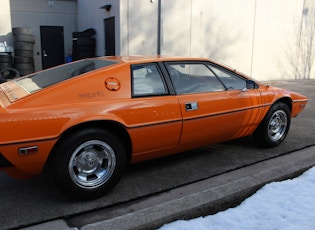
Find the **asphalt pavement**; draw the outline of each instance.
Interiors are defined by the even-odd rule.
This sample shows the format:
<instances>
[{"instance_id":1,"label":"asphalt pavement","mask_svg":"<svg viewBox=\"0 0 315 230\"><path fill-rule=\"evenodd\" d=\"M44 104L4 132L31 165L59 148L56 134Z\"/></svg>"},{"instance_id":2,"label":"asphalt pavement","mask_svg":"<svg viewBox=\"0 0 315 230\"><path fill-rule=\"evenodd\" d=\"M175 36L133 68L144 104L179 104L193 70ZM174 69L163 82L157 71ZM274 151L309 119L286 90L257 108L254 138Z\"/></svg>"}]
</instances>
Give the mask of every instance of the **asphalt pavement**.
<instances>
[{"instance_id":1,"label":"asphalt pavement","mask_svg":"<svg viewBox=\"0 0 315 230\"><path fill-rule=\"evenodd\" d=\"M278 181L290 178L294 178L315 165L315 144L313 140L315 133L315 121L313 117L315 113L315 80L301 80L297 81L281 81L273 82L271 84L296 91L308 96L310 100L304 112L302 112L301 119L299 117L292 120L292 129L289 131L294 134L305 135L305 144L294 143L296 138L289 139L296 147L285 153L266 158L262 158L257 161L236 169L232 168L216 175L172 188L165 191L153 193L146 196L104 208L102 208L75 216L61 218L29 227L23 228L28 230L73 229L91 230L100 229L155 229L166 223L181 219L188 219L196 217L215 213L237 205L260 188L267 183L274 181Z\"/></svg>"}]
</instances>

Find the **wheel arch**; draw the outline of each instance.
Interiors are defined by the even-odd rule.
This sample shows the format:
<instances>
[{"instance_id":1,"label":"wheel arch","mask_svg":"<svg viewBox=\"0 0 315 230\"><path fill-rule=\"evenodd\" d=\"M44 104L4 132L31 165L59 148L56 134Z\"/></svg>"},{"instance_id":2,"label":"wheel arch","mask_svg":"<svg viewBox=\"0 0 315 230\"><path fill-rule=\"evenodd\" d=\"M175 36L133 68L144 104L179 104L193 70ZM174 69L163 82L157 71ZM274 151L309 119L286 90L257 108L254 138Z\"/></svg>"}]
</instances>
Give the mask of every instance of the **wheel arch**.
<instances>
[{"instance_id":1,"label":"wheel arch","mask_svg":"<svg viewBox=\"0 0 315 230\"><path fill-rule=\"evenodd\" d=\"M259 146L266 147L273 147L279 145L284 139L289 131L291 120L290 114L292 113L292 101L290 97L282 97L272 103L270 107L266 113L263 119L257 127L253 133L253 135L257 142ZM274 108L281 103L284 110L283 106L287 106L285 110L288 110L285 112L288 116L286 120L285 130L283 134L281 130L281 137L277 140L270 137L269 134L269 130L268 130L270 126L269 124L271 117L272 119L271 115L276 111ZM279 131L275 131L272 133L277 134L278 132Z\"/></svg>"},{"instance_id":2,"label":"wheel arch","mask_svg":"<svg viewBox=\"0 0 315 230\"><path fill-rule=\"evenodd\" d=\"M273 105L280 102L285 103L289 108L291 113L292 111L292 99L289 97L283 97L275 101L272 105Z\"/></svg>"},{"instance_id":3,"label":"wheel arch","mask_svg":"<svg viewBox=\"0 0 315 230\"><path fill-rule=\"evenodd\" d=\"M123 125L119 123L114 121L104 120L97 120L93 121L89 121L75 125L75 126L70 127L62 133L52 149L46 162L46 168L49 167L50 162L51 160L54 156L54 150L58 145L61 142L66 138L73 133L78 132L83 129L94 128L100 128L109 131L114 135L121 140L123 144L127 154L127 161L130 162L131 158L131 154L132 146L131 139L126 129Z\"/></svg>"}]
</instances>

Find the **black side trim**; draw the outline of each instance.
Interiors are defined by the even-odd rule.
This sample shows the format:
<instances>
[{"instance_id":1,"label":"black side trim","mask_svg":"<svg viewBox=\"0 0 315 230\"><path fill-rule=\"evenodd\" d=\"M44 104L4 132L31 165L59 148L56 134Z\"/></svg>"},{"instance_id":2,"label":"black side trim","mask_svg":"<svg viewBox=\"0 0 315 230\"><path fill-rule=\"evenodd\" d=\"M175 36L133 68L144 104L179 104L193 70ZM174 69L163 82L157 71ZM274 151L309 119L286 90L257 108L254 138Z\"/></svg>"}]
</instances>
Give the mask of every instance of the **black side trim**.
<instances>
[{"instance_id":1,"label":"black side trim","mask_svg":"<svg viewBox=\"0 0 315 230\"><path fill-rule=\"evenodd\" d=\"M9 167L13 166L14 165L10 162L0 153L0 168Z\"/></svg>"},{"instance_id":2,"label":"black side trim","mask_svg":"<svg viewBox=\"0 0 315 230\"><path fill-rule=\"evenodd\" d=\"M151 123L142 124L140 125L128 126L126 127L130 129L137 128L147 127L151 126L162 125L171 123L182 122L182 119L176 119L178 120L174 120L163 122Z\"/></svg>"},{"instance_id":3,"label":"black side trim","mask_svg":"<svg viewBox=\"0 0 315 230\"><path fill-rule=\"evenodd\" d=\"M220 116L229 114L241 112L251 110L258 108L264 107L265 106L257 105L259 106L255 106L251 107L238 110L234 110L226 112L224 112L213 114L200 116L192 118L187 118L183 120L185 121L200 119L207 118L216 116Z\"/></svg>"}]
</instances>

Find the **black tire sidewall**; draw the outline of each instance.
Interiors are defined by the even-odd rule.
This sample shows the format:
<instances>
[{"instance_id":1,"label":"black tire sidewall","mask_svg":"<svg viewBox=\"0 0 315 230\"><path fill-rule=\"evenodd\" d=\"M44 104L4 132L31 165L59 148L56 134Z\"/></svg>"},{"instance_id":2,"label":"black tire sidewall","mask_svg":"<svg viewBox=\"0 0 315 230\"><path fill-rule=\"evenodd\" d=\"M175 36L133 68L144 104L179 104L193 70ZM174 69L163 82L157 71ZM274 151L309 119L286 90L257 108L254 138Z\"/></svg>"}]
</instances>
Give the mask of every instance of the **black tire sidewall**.
<instances>
[{"instance_id":1,"label":"black tire sidewall","mask_svg":"<svg viewBox=\"0 0 315 230\"><path fill-rule=\"evenodd\" d=\"M15 54L16 56L27 57L32 57L34 56L34 52L33 51L23 50L15 50Z\"/></svg>"},{"instance_id":2,"label":"black tire sidewall","mask_svg":"<svg viewBox=\"0 0 315 230\"><path fill-rule=\"evenodd\" d=\"M15 42L21 42L30 43L34 44L35 42L35 36L31 34L16 34L14 38Z\"/></svg>"},{"instance_id":3,"label":"black tire sidewall","mask_svg":"<svg viewBox=\"0 0 315 230\"><path fill-rule=\"evenodd\" d=\"M31 51L33 52L34 48L34 44L33 43L23 42L16 42L14 43L15 49L16 50Z\"/></svg>"},{"instance_id":4,"label":"black tire sidewall","mask_svg":"<svg viewBox=\"0 0 315 230\"><path fill-rule=\"evenodd\" d=\"M278 146L286 137L290 128L291 121L290 110L287 104L286 104L282 102L277 102L272 106L259 126L254 133L254 138L255 136L256 141L260 146L268 148ZM281 139L275 141L271 139L268 133L268 125L272 116L276 111L280 111L280 110L285 112L287 116L287 124L285 132Z\"/></svg>"},{"instance_id":5,"label":"black tire sidewall","mask_svg":"<svg viewBox=\"0 0 315 230\"><path fill-rule=\"evenodd\" d=\"M54 155L53 159L51 163L51 170L52 176L57 186L63 193L72 198L78 200L86 200L93 199L99 197L103 195L107 192L114 188L121 178L125 170L127 163L127 158L125 149L123 145L118 138L113 135L105 130L94 128L89 129L81 130L68 136L58 144L54 150ZM115 153L116 159L116 165L113 173L109 179L103 184L96 188L86 189L79 186L73 181L69 173L68 168L69 161L73 153L78 146L90 140L98 140L103 141L110 145L113 149Z\"/></svg>"},{"instance_id":6,"label":"black tire sidewall","mask_svg":"<svg viewBox=\"0 0 315 230\"><path fill-rule=\"evenodd\" d=\"M15 27L17 28L12 28L12 32L14 35L21 34L32 34L31 29L30 27Z\"/></svg>"},{"instance_id":7,"label":"black tire sidewall","mask_svg":"<svg viewBox=\"0 0 315 230\"><path fill-rule=\"evenodd\" d=\"M13 68L6 68L8 69L4 69L0 71L0 77L2 77L2 80L1 81L5 80L6 81L7 79L11 79L19 77L20 75L19 71Z\"/></svg>"},{"instance_id":8,"label":"black tire sidewall","mask_svg":"<svg viewBox=\"0 0 315 230\"><path fill-rule=\"evenodd\" d=\"M12 63L13 61L13 56L11 55L0 55L0 63Z\"/></svg>"},{"instance_id":9,"label":"black tire sidewall","mask_svg":"<svg viewBox=\"0 0 315 230\"><path fill-rule=\"evenodd\" d=\"M85 37L81 37L77 39L77 41L76 45L81 46L90 46L95 47L96 43L96 39L94 38Z\"/></svg>"}]
</instances>

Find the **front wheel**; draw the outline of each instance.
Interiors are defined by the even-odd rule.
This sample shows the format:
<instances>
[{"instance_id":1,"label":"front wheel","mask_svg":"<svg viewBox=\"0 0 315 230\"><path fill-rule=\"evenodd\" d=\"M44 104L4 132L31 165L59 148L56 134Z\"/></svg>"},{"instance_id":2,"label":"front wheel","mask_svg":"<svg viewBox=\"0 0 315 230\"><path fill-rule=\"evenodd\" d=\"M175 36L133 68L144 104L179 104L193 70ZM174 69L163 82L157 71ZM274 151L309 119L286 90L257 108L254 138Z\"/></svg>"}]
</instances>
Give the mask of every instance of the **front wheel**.
<instances>
[{"instance_id":1,"label":"front wheel","mask_svg":"<svg viewBox=\"0 0 315 230\"><path fill-rule=\"evenodd\" d=\"M263 120L254 133L254 137L259 144L264 147L273 147L279 145L286 137L290 127L291 118L290 115L290 110L287 104L281 102L277 102L279 103L274 104L268 112Z\"/></svg>"},{"instance_id":2,"label":"front wheel","mask_svg":"<svg viewBox=\"0 0 315 230\"><path fill-rule=\"evenodd\" d=\"M70 197L79 200L86 200L96 198L101 196L115 186L123 175L127 162L127 157L124 147L118 138L111 134L107 131L99 129L89 129L80 131L69 136L62 141L56 146L52 163L52 174L55 182L61 191Z\"/></svg>"}]
</instances>

